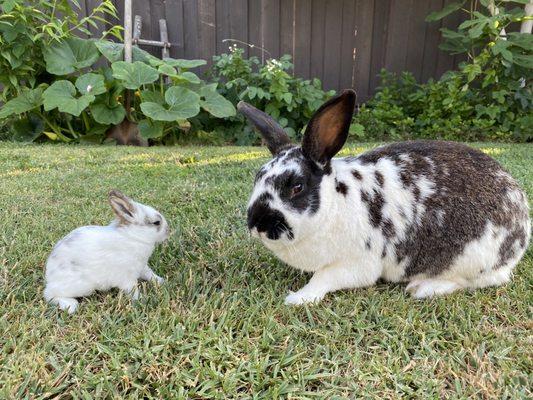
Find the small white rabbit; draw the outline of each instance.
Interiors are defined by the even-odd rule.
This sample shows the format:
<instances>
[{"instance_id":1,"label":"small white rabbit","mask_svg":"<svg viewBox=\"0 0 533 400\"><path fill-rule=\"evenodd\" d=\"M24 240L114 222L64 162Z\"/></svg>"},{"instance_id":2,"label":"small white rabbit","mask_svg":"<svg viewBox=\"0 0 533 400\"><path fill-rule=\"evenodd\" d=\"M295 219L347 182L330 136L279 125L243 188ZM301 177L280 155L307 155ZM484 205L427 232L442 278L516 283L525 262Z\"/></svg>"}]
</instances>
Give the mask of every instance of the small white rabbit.
<instances>
[{"instance_id":1,"label":"small white rabbit","mask_svg":"<svg viewBox=\"0 0 533 400\"><path fill-rule=\"evenodd\" d=\"M86 226L75 229L56 244L46 263L46 285L43 296L48 302L58 305L60 309L66 310L71 314L75 312L78 306L76 298L91 295L95 290L104 291L113 288L118 288L128 294L134 300L138 298L137 280L140 279L162 283L164 279L155 274L147 264L156 244L165 241L169 236L169 227L164 217L154 208L135 202L115 189L109 192L109 202L117 218L108 226Z\"/></svg>"}]
</instances>

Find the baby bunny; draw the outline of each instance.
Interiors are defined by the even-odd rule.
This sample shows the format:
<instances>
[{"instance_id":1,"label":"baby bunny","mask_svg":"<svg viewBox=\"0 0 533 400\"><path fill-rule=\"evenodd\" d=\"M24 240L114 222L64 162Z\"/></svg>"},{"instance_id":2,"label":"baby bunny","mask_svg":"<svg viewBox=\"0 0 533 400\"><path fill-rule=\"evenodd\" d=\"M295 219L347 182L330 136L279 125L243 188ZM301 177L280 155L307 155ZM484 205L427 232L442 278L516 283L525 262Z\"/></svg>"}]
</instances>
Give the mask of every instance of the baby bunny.
<instances>
[{"instance_id":1,"label":"baby bunny","mask_svg":"<svg viewBox=\"0 0 533 400\"><path fill-rule=\"evenodd\" d=\"M308 284L285 298L287 305L320 301L328 292L374 285L379 278L394 282L408 282L406 290L418 298L447 294L459 289L484 287L508 282L515 267L523 255L529 242L531 226L526 196L512 177L493 159L482 152L462 144L442 141L417 141L396 143L377 148L356 157L334 158L346 141L355 103L355 93L349 89L320 107L308 123L301 146L292 145L285 131L270 116L241 101L237 107L261 134L274 158L258 171L248 207L248 227L277 257L295 268L314 273Z\"/></svg>"},{"instance_id":2,"label":"baby bunny","mask_svg":"<svg viewBox=\"0 0 533 400\"><path fill-rule=\"evenodd\" d=\"M134 300L138 298L137 280L140 279L162 283L164 279L156 275L147 264L156 244L165 241L169 236L169 227L164 217L153 208L136 202L116 190L109 192L109 202L116 216L115 220L108 226L86 226L75 229L56 244L47 261L46 268L46 285L43 296L48 302L58 305L60 309L74 313L79 305L76 298L91 295L95 290L104 291L113 288L118 288L128 294Z\"/></svg>"}]
</instances>

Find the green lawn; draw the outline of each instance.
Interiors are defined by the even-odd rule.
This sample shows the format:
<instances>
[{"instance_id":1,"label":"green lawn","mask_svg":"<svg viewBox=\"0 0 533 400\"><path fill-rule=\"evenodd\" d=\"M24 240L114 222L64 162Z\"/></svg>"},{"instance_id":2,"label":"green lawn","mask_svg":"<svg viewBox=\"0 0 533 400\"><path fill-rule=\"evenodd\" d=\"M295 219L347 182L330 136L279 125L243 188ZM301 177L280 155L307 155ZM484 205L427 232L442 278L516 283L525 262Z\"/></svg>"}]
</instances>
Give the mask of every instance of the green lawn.
<instances>
[{"instance_id":1,"label":"green lawn","mask_svg":"<svg viewBox=\"0 0 533 400\"><path fill-rule=\"evenodd\" d=\"M316 306L291 308L282 304L287 291L300 288L309 277L287 267L247 235L245 209L255 170L268 158L263 148L160 148L81 147L56 145L28 146L3 143L0 152L0 398L148 398L269 398L395 398L403 395L418 398L525 398L531 396L533 361L532 316L533 250L527 253L510 285L420 302L405 295L402 285L381 284L373 288L335 293ZM95 295L83 300L77 313L71 317L46 304L42 298L44 261L55 242L76 226L108 223L113 215L106 201L109 188L117 188L164 213L175 232L167 244L157 249L151 261L154 270L168 280L161 288L143 283L143 298L135 305L116 291ZM533 145L484 145L480 146L507 166L533 199ZM352 146L344 152L357 153L371 146Z\"/></svg>"}]
</instances>

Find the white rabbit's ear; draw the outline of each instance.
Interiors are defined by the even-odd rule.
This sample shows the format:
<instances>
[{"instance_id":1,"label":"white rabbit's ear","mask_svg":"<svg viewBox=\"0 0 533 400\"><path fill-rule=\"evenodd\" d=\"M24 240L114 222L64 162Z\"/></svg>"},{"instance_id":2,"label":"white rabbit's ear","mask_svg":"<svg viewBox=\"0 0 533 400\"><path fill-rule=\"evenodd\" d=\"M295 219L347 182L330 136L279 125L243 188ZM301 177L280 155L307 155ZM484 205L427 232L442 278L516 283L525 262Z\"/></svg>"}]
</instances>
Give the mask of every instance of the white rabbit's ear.
<instances>
[{"instance_id":1,"label":"white rabbit's ear","mask_svg":"<svg viewBox=\"0 0 533 400\"><path fill-rule=\"evenodd\" d=\"M281 150L291 145L290 138L284 130L272 117L249 104L243 101L240 101L237 106L239 112L244 115L253 126L263 137L272 155L276 155Z\"/></svg>"},{"instance_id":2,"label":"white rabbit's ear","mask_svg":"<svg viewBox=\"0 0 533 400\"><path fill-rule=\"evenodd\" d=\"M118 190L111 190L109 193L109 201L112 208L114 212L118 218L122 223L127 224L132 223L135 219L135 207L131 199L126 196Z\"/></svg>"},{"instance_id":3,"label":"white rabbit's ear","mask_svg":"<svg viewBox=\"0 0 533 400\"><path fill-rule=\"evenodd\" d=\"M343 146L347 138L355 106L356 95L353 90L345 90L339 95L332 98L322 105L315 113L308 124L303 138L302 147L303 153L317 163L321 165L327 164Z\"/></svg>"}]
</instances>

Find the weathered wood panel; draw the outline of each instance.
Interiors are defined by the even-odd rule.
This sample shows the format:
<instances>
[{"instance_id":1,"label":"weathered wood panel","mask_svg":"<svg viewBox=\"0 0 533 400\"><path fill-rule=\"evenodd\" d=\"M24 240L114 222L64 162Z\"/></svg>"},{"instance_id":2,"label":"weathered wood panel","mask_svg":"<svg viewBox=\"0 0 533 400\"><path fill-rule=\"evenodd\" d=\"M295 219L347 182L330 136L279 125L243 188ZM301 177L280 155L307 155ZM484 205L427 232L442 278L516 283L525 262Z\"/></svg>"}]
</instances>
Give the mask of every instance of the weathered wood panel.
<instances>
[{"instance_id":1,"label":"weathered wood panel","mask_svg":"<svg viewBox=\"0 0 533 400\"><path fill-rule=\"evenodd\" d=\"M426 14L441 8L453 0L206 0L138 0L134 2L134 13L143 17L142 38L159 40L159 18L166 18L172 57L203 58L210 63L213 55L227 52L230 44L236 44L244 48L246 56L258 56L263 62L269 58L289 54L293 57L295 75L308 79L316 77L322 80L325 88L338 90L349 87L356 88L360 102L370 98L379 82L378 73L383 67L395 72L411 71L417 79L424 81L432 77L437 78L445 71L457 66L461 58L448 55L437 48L442 38L438 29L443 26L453 28L461 22L461 17L457 15L449 16L440 23L425 23ZM82 15L89 14L99 0L81 0ZM121 17L123 13L123 0L113 0ZM91 28L94 34L100 35L105 28L102 23L97 29ZM154 54L161 55L160 48L146 48Z\"/></svg>"}]
</instances>

